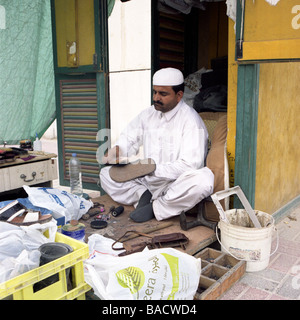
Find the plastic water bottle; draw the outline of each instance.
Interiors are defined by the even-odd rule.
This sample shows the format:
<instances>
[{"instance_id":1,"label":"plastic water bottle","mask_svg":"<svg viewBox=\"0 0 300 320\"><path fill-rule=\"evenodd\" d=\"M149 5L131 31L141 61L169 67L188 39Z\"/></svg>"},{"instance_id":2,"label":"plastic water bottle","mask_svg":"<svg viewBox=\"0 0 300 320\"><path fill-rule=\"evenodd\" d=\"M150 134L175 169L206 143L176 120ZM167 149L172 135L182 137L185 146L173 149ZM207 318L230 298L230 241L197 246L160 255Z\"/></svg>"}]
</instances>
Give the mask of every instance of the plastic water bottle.
<instances>
[{"instance_id":1,"label":"plastic water bottle","mask_svg":"<svg viewBox=\"0 0 300 320\"><path fill-rule=\"evenodd\" d=\"M36 151L42 151L42 142L39 140L38 135L36 132L36 139L33 143L33 150Z\"/></svg>"},{"instance_id":2,"label":"plastic water bottle","mask_svg":"<svg viewBox=\"0 0 300 320\"><path fill-rule=\"evenodd\" d=\"M81 169L81 165L80 161L77 157L77 153L73 153L71 159L70 157L69 165L70 185L70 189L71 193L77 195L77 196L81 196L83 195L82 184Z\"/></svg>"}]
</instances>

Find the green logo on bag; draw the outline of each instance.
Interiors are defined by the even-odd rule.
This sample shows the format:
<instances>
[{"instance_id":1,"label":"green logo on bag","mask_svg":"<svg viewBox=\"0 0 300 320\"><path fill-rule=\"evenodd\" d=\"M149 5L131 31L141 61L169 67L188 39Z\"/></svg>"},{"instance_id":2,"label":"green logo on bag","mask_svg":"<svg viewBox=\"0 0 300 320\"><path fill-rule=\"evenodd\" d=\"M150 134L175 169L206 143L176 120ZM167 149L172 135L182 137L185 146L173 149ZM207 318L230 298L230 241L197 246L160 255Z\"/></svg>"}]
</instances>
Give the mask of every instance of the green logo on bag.
<instances>
[{"instance_id":1,"label":"green logo on bag","mask_svg":"<svg viewBox=\"0 0 300 320\"><path fill-rule=\"evenodd\" d=\"M133 294L138 292L143 286L145 281L145 277L144 273L140 268L131 266L131 267L126 268L119 271L116 274L117 279L120 285L125 288L129 288L131 293Z\"/></svg>"},{"instance_id":2,"label":"green logo on bag","mask_svg":"<svg viewBox=\"0 0 300 320\"><path fill-rule=\"evenodd\" d=\"M167 299L169 300L173 300L175 299L175 295L178 291L179 287L179 261L178 257L174 256L171 255L166 253L162 253L166 260L169 265L170 270L172 275L172 284L173 284L171 292L168 297Z\"/></svg>"}]
</instances>

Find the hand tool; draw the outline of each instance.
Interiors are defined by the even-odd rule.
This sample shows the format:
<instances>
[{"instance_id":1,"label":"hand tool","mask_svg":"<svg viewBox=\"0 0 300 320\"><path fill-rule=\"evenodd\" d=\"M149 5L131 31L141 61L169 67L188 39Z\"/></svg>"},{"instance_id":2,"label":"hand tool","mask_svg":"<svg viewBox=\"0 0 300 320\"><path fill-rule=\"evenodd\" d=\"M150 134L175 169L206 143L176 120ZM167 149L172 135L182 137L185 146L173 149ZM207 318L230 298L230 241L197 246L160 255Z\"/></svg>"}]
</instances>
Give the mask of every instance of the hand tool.
<instances>
[{"instance_id":1,"label":"hand tool","mask_svg":"<svg viewBox=\"0 0 300 320\"><path fill-rule=\"evenodd\" d=\"M88 220L89 218L101 213L105 211L105 209L104 205L97 202L95 202L93 207L89 209L89 211L81 217L84 220Z\"/></svg>"},{"instance_id":2,"label":"hand tool","mask_svg":"<svg viewBox=\"0 0 300 320\"><path fill-rule=\"evenodd\" d=\"M108 213L104 213L104 214L101 213L97 215L94 219L95 220L108 221L110 218L110 214L112 214L112 213L115 209L115 207L113 206L111 206Z\"/></svg>"}]
</instances>

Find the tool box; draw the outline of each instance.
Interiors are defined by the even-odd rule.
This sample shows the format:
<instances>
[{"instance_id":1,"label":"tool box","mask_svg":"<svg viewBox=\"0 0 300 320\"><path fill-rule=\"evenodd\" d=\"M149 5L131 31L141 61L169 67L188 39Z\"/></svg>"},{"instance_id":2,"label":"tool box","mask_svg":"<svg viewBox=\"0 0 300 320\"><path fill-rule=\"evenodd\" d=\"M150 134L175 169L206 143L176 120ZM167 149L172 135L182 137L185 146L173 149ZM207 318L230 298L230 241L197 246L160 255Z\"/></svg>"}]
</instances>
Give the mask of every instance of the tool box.
<instances>
[{"instance_id":1,"label":"tool box","mask_svg":"<svg viewBox=\"0 0 300 320\"><path fill-rule=\"evenodd\" d=\"M202 266L201 274L199 286L196 294L194 297L195 300L216 300L238 280L242 277L245 272L246 266L246 261L241 261L236 259L230 255L214 249L210 248L206 248L194 256L197 258L201 258L201 262Z\"/></svg>"}]
</instances>

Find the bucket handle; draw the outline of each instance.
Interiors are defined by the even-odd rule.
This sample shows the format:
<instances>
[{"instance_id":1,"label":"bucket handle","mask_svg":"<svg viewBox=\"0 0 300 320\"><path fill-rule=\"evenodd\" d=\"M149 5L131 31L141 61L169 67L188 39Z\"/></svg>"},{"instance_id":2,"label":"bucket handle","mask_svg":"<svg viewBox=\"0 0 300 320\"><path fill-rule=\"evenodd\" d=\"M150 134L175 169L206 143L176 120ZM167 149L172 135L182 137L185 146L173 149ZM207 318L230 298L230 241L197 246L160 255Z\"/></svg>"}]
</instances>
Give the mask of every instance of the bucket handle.
<instances>
[{"instance_id":1,"label":"bucket handle","mask_svg":"<svg viewBox=\"0 0 300 320\"><path fill-rule=\"evenodd\" d=\"M252 260L242 259L237 257L233 254L224 246L219 238L218 233L218 229L217 231L218 226L216 226L216 237L222 248L230 255L234 258L241 261L252 262L257 262L257 260ZM274 228L276 231L276 246L274 250L269 256L268 258L269 258L277 251L279 244L279 239L278 230L275 226Z\"/></svg>"},{"instance_id":2,"label":"bucket handle","mask_svg":"<svg viewBox=\"0 0 300 320\"><path fill-rule=\"evenodd\" d=\"M256 216L255 213L247 199L240 187L241 186L237 186L221 191L219 191L211 195L211 197L219 213L221 218L224 222L229 223L229 222L223 209L219 201L225 198L235 194L238 196L245 209L253 223L255 228L261 228L261 225Z\"/></svg>"}]
</instances>

